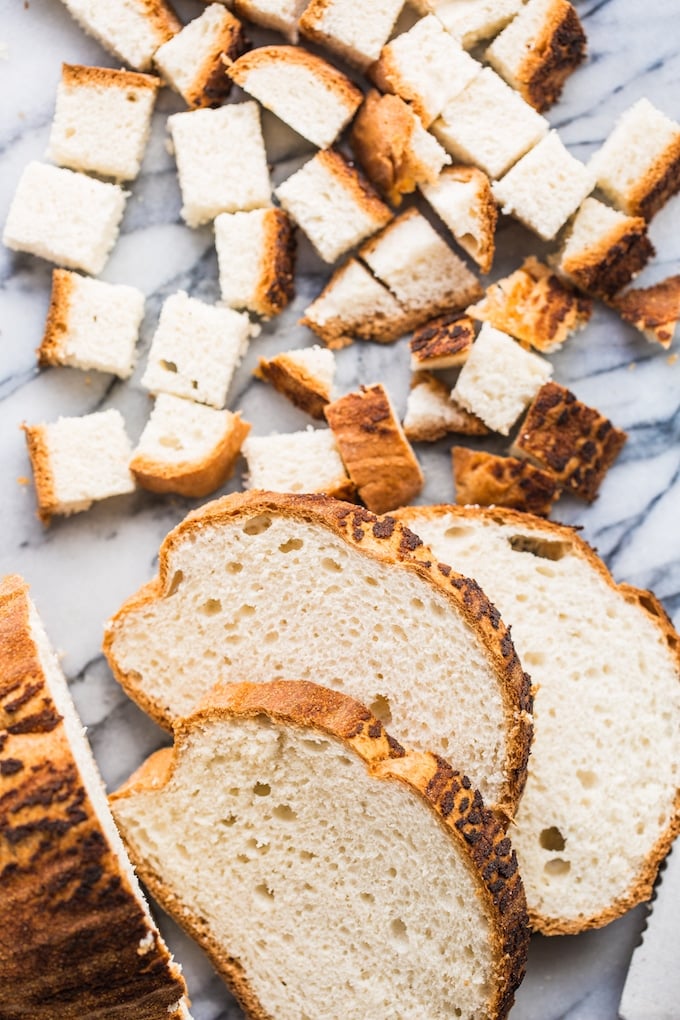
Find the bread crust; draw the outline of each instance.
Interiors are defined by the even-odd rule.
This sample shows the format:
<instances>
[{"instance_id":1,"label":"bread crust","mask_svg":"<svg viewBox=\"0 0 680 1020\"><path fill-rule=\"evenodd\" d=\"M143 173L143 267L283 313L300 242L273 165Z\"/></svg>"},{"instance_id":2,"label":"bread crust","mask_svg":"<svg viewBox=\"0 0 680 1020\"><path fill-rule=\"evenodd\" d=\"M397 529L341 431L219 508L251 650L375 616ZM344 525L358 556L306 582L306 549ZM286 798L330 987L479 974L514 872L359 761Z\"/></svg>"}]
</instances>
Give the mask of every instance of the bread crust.
<instances>
[{"instance_id":1,"label":"bread crust","mask_svg":"<svg viewBox=\"0 0 680 1020\"><path fill-rule=\"evenodd\" d=\"M574 6L567 0L555 0L547 13L540 32L527 49L516 72L518 92L538 111L543 112L559 99L565 82L569 76L586 58L586 35Z\"/></svg>"},{"instance_id":2,"label":"bread crust","mask_svg":"<svg viewBox=\"0 0 680 1020\"><path fill-rule=\"evenodd\" d=\"M174 751L146 763L112 798L112 802L137 794L156 790L169 782L180 759L184 742L191 737L193 729L223 719L245 719L265 715L272 721L296 729L313 729L340 741L363 761L370 775L381 782L398 782L412 791L434 811L449 838L457 844L478 889L492 934L491 939L496 963L491 1001L486 1015L502 1020L507 1016L524 973L528 946L526 902L514 851L501 825L484 806L482 799L467 777L452 768L445 760L429 753L406 752L384 729L381 723L362 705L343 694L306 681L273 681L266 683L217 684L191 716L176 722ZM202 945L252 1020L271 1020L255 996L242 969L210 935L204 924L181 903L156 871L141 856L137 863L141 876L154 895Z\"/></svg>"},{"instance_id":3,"label":"bread crust","mask_svg":"<svg viewBox=\"0 0 680 1020\"><path fill-rule=\"evenodd\" d=\"M257 366L253 373L257 377L268 382L288 399L297 407L317 419L324 420L324 408L330 401L330 387L322 380L315 377L301 364L283 352L270 359L260 358Z\"/></svg>"},{"instance_id":4,"label":"bread crust","mask_svg":"<svg viewBox=\"0 0 680 1020\"><path fill-rule=\"evenodd\" d=\"M47 527L50 523L53 515L59 513L60 505L56 492L54 476L51 465L46 427L42 425L31 426L23 423L21 427L25 434L29 457L33 473L38 507L37 512L42 523Z\"/></svg>"},{"instance_id":5,"label":"bread crust","mask_svg":"<svg viewBox=\"0 0 680 1020\"><path fill-rule=\"evenodd\" d=\"M371 58L367 57L337 36L323 29L324 17L328 9L338 5L338 0L310 0L303 12L298 23L300 32L304 37L344 58L347 62L363 70L371 64Z\"/></svg>"},{"instance_id":6,"label":"bread crust","mask_svg":"<svg viewBox=\"0 0 680 1020\"><path fill-rule=\"evenodd\" d=\"M418 327L414 332L409 344L411 355L411 368L416 371L422 368L443 369L462 365L467 359L475 337L475 330L472 320L467 314L457 311L438 316Z\"/></svg>"},{"instance_id":7,"label":"bread crust","mask_svg":"<svg viewBox=\"0 0 680 1020\"><path fill-rule=\"evenodd\" d=\"M196 75L190 88L183 95L190 107L194 109L220 106L231 90L232 82L223 58L231 62L236 60L250 45L241 22L224 7L222 26L212 41L211 47L200 66L196 70Z\"/></svg>"},{"instance_id":8,"label":"bread crust","mask_svg":"<svg viewBox=\"0 0 680 1020\"><path fill-rule=\"evenodd\" d=\"M647 171L630 190L626 198L625 211L632 215L640 215L648 222L670 198L680 190L680 130L675 139L656 158Z\"/></svg>"},{"instance_id":9,"label":"bread crust","mask_svg":"<svg viewBox=\"0 0 680 1020\"><path fill-rule=\"evenodd\" d=\"M471 240L467 233L455 238L461 246L476 263L484 275L491 270L495 253L495 235L498 218L498 206L493 195L490 179L485 172L475 166L455 165L444 169L441 176L465 183L473 181L477 184L476 199L477 206L475 213L478 229L477 235Z\"/></svg>"},{"instance_id":10,"label":"bread crust","mask_svg":"<svg viewBox=\"0 0 680 1020\"><path fill-rule=\"evenodd\" d=\"M367 179L353 163L348 163L339 152L331 148L320 151L316 157L318 161L336 180L338 184L351 194L353 200L362 211L373 220L375 231L386 225L393 217L392 211L380 198L375 190Z\"/></svg>"},{"instance_id":11,"label":"bread crust","mask_svg":"<svg viewBox=\"0 0 680 1020\"><path fill-rule=\"evenodd\" d=\"M156 93L162 85L161 79L154 75L122 69L69 64L63 62L61 83L69 88L94 86L109 88L147 89Z\"/></svg>"},{"instance_id":12,"label":"bread crust","mask_svg":"<svg viewBox=\"0 0 680 1020\"><path fill-rule=\"evenodd\" d=\"M294 280L297 246L294 225L289 215L283 209L271 209L266 211L264 231L264 255L261 265L261 276L251 305L253 310L264 317L276 316L288 305L295 295L295 285Z\"/></svg>"},{"instance_id":13,"label":"bread crust","mask_svg":"<svg viewBox=\"0 0 680 1020\"><path fill-rule=\"evenodd\" d=\"M469 505L509 507L541 516L547 516L560 493L559 483L552 473L536 467L527 461L507 456L497 456L481 451L475 451L462 447L453 447L451 453L457 505Z\"/></svg>"},{"instance_id":14,"label":"bread crust","mask_svg":"<svg viewBox=\"0 0 680 1020\"><path fill-rule=\"evenodd\" d=\"M617 295L611 304L624 320L630 323L651 341L657 342L666 349L671 345L680 316L680 275L674 275L650 287L633 289Z\"/></svg>"},{"instance_id":15,"label":"bread crust","mask_svg":"<svg viewBox=\"0 0 680 1020\"><path fill-rule=\"evenodd\" d=\"M316 78L320 86L333 93L344 105L351 116L362 102L363 94L347 77L323 59L299 47L284 45L271 45L257 48L243 55L236 61L228 66L228 72L233 81L247 91L247 78L251 72L263 66L272 66L278 63L302 68Z\"/></svg>"},{"instance_id":16,"label":"bread crust","mask_svg":"<svg viewBox=\"0 0 680 1020\"><path fill-rule=\"evenodd\" d=\"M72 273L62 269L53 269L52 276L52 286L50 300L43 337L40 346L37 350L38 362L41 367L62 364L65 353L64 346L64 339L68 332L68 324L72 298L75 287ZM29 452L32 445L29 439Z\"/></svg>"},{"instance_id":17,"label":"bread crust","mask_svg":"<svg viewBox=\"0 0 680 1020\"><path fill-rule=\"evenodd\" d=\"M180 31L183 26L170 5L163 0L136 0L148 21L153 26L159 40L159 46Z\"/></svg>"},{"instance_id":18,"label":"bread crust","mask_svg":"<svg viewBox=\"0 0 680 1020\"><path fill-rule=\"evenodd\" d=\"M559 257L558 268L577 286L588 293L606 300L612 297L632 280L655 254L655 250L646 232L646 221L641 217L630 217L627 221L614 226L609 232L576 255Z\"/></svg>"},{"instance_id":19,"label":"bread crust","mask_svg":"<svg viewBox=\"0 0 680 1020\"><path fill-rule=\"evenodd\" d=\"M3 991L2 1014L8 1020L68 1020L115 1015L123 1020L164 1020L187 991L181 975L135 894L99 822L80 775L62 719L53 700L32 632L27 585L19 576L6 576L0 583L0 874L3 922L0 926L0 981Z\"/></svg>"}]
</instances>

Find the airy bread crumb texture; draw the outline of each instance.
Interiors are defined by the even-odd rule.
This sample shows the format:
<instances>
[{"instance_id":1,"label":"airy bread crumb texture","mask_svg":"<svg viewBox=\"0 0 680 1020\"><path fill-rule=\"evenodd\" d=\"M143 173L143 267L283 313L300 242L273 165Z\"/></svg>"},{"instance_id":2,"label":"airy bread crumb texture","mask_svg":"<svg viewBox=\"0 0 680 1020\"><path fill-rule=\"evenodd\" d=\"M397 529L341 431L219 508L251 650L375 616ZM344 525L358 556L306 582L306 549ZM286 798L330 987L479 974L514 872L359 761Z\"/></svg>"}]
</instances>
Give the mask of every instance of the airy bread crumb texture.
<instances>
[{"instance_id":1,"label":"airy bread crumb texture","mask_svg":"<svg viewBox=\"0 0 680 1020\"><path fill-rule=\"evenodd\" d=\"M496 506L510 508L546 517L561 492L557 478L551 472L540 469L527 461L508 456L498 456L485 452L457 446L451 450L456 503L463 505Z\"/></svg>"},{"instance_id":2,"label":"airy bread crumb texture","mask_svg":"<svg viewBox=\"0 0 680 1020\"><path fill-rule=\"evenodd\" d=\"M498 217L498 209L488 176L476 167L456 165L444 168L436 181L418 184L420 191L458 243L477 264L482 273L488 273L491 269L495 252L495 234Z\"/></svg>"},{"instance_id":3,"label":"airy bread crumb texture","mask_svg":"<svg viewBox=\"0 0 680 1020\"><path fill-rule=\"evenodd\" d=\"M269 359L261 357L254 372L256 376L268 382L295 405L315 418L324 419L324 407L330 402L335 372L335 359L332 350L315 345L311 347L282 352Z\"/></svg>"},{"instance_id":4,"label":"airy bread crumb texture","mask_svg":"<svg viewBox=\"0 0 680 1020\"><path fill-rule=\"evenodd\" d=\"M171 7L162 0L62 0L71 15L87 33L97 40L104 48L129 66L145 72L151 67L153 56L160 46L181 30L182 26Z\"/></svg>"},{"instance_id":5,"label":"airy bread crumb texture","mask_svg":"<svg viewBox=\"0 0 680 1020\"><path fill-rule=\"evenodd\" d=\"M404 0L373 0L369 6L359 0L310 0L299 21L300 32L306 37L363 70L367 69L379 56L390 35L404 4Z\"/></svg>"},{"instance_id":6,"label":"airy bread crumb texture","mask_svg":"<svg viewBox=\"0 0 680 1020\"><path fill-rule=\"evenodd\" d=\"M220 288L222 302L232 308L248 310L267 318L280 313L294 297L294 271L297 247L293 223L289 215L282 209L269 208L217 215L215 222L215 241L218 259Z\"/></svg>"},{"instance_id":7,"label":"airy bread crumb texture","mask_svg":"<svg viewBox=\"0 0 680 1020\"><path fill-rule=\"evenodd\" d=\"M472 49L479 43L495 35L521 11L524 0L415 0L414 5L424 13L432 9L437 17L451 34L467 49Z\"/></svg>"},{"instance_id":8,"label":"airy bread crumb texture","mask_svg":"<svg viewBox=\"0 0 680 1020\"><path fill-rule=\"evenodd\" d=\"M354 499L355 487L344 466L334 434L330 429L309 426L306 430L270 436L252 436L244 443L243 452L247 462L246 488L286 493L321 493L340 499Z\"/></svg>"},{"instance_id":9,"label":"airy bread crumb texture","mask_svg":"<svg viewBox=\"0 0 680 1020\"><path fill-rule=\"evenodd\" d=\"M480 419L466 410L451 398L450 387L427 372L419 372L413 377L403 424L404 432L410 442L434 442L450 433L454 433L479 436L488 434L488 429Z\"/></svg>"}]
</instances>

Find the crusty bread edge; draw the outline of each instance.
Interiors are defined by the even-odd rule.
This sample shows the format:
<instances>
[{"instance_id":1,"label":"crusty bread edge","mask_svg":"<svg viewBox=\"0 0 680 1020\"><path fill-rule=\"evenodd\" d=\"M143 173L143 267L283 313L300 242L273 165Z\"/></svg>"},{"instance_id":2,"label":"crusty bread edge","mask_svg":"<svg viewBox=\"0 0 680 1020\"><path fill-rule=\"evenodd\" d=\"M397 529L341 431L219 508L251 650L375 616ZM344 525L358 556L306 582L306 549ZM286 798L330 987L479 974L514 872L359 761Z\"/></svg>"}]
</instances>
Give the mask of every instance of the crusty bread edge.
<instances>
[{"instance_id":1,"label":"crusty bread edge","mask_svg":"<svg viewBox=\"0 0 680 1020\"><path fill-rule=\"evenodd\" d=\"M265 210L263 229L263 255L260 266L261 273L251 305L253 310L266 318L280 313L288 305L295 295L295 285L294 278L297 246L294 223L288 213L284 209L274 208Z\"/></svg>"},{"instance_id":2,"label":"crusty bread edge","mask_svg":"<svg viewBox=\"0 0 680 1020\"><path fill-rule=\"evenodd\" d=\"M61 84L69 88L79 88L91 86L140 90L148 89L156 93L162 85L161 81L156 75L122 69L85 65L63 63Z\"/></svg>"},{"instance_id":3,"label":"crusty bread edge","mask_svg":"<svg viewBox=\"0 0 680 1020\"><path fill-rule=\"evenodd\" d=\"M233 64L227 61L230 78L248 92L247 76L261 66L270 67L280 64L302 68L313 76L319 84L330 92L344 105L350 117L363 100L363 94L345 75L323 59L301 48L288 45L262 46L241 56Z\"/></svg>"},{"instance_id":4,"label":"crusty bread edge","mask_svg":"<svg viewBox=\"0 0 680 1020\"><path fill-rule=\"evenodd\" d=\"M24 422L21 427L25 434L28 451L34 478L34 483L38 507L37 512L42 523L46 526L50 524L52 516L59 513L60 504L56 494L55 480L51 465L46 426L42 425L28 425Z\"/></svg>"},{"instance_id":5,"label":"crusty bread edge","mask_svg":"<svg viewBox=\"0 0 680 1020\"><path fill-rule=\"evenodd\" d=\"M200 65L197 69L192 84L183 95L191 109L220 106L229 93L233 82L228 74L223 57L227 57L229 61L234 61L244 52L248 45L242 23L225 7L222 25L218 27Z\"/></svg>"},{"instance_id":6,"label":"crusty bread edge","mask_svg":"<svg viewBox=\"0 0 680 1020\"><path fill-rule=\"evenodd\" d=\"M49 305L43 337L40 346L37 350L38 362L41 367L63 364L65 355L64 346L64 337L68 330L68 322L71 304L75 288L75 283L71 272L63 269L55 268L52 272L52 286Z\"/></svg>"}]
</instances>

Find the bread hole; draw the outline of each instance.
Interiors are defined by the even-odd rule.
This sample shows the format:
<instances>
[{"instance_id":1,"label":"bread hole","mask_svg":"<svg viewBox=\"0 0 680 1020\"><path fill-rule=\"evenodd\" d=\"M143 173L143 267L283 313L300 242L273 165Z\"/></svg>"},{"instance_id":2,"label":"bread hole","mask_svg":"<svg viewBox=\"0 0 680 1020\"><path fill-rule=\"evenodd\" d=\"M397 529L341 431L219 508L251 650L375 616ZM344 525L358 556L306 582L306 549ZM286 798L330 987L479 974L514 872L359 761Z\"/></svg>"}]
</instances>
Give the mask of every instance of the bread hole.
<instances>
[{"instance_id":1,"label":"bread hole","mask_svg":"<svg viewBox=\"0 0 680 1020\"><path fill-rule=\"evenodd\" d=\"M223 827L228 828L232 827L238 820L236 815L229 813L225 818L220 820L218 824L222 825Z\"/></svg>"},{"instance_id":2,"label":"bread hole","mask_svg":"<svg viewBox=\"0 0 680 1020\"><path fill-rule=\"evenodd\" d=\"M209 598L199 607L200 611L205 615L210 616L216 615L222 611L222 603L219 599Z\"/></svg>"},{"instance_id":3,"label":"bread hole","mask_svg":"<svg viewBox=\"0 0 680 1020\"><path fill-rule=\"evenodd\" d=\"M545 864L544 869L545 873L550 876L564 876L570 871L571 865L569 861L561 858L553 858Z\"/></svg>"},{"instance_id":4,"label":"bread hole","mask_svg":"<svg viewBox=\"0 0 680 1020\"><path fill-rule=\"evenodd\" d=\"M287 804L276 805L272 813L275 818L284 821L295 821L298 817L296 812Z\"/></svg>"},{"instance_id":5,"label":"bread hole","mask_svg":"<svg viewBox=\"0 0 680 1020\"><path fill-rule=\"evenodd\" d=\"M373 587L378 587L379 583L376 578L367 575L364 579L366 584Z\"/></svg>"},{"instance_id":6,"label":"bread hole","mask_svg":"<svg viewBox=\"0 0 680 1020\"><path fill-rule=\"evenodd\" d=\"M269 852L270 846L268 842L262 841L254 837L250 837L246 844L246 849L254 851L257 855L264 856Z\"/></svg>"},{"instance_id":7,"label":"bread hole","mask_svg":"<svg viewBox=\"0 0 680 1020\"><path fill-rule=\"evenodd\" d=\"M388 877L392 878L396 878L397 874L397 870L393 867L391 867L387 869L387 873Z\"/></svg>"},{"instance_id":8,"label":"bread hole","mask_svg":"<svg viewBox=\"0 0 680 1020\"><path fill-rule=\"evenodd\" d=\"M237 861L243 864L251 863L251 858L244 853L238 853L236 856Z\"/></svg>"},{"instance_id":9,"label":"bread hole","mask_svg":"<svg viewBox=\"0 0 680 1020\"><path fill-rule=\"evenodd\" d=\"M587 770L577 770L576 774L579 781L585 789L590 789L596 786L598 782L598 777L593 771ZM554 849L561 849L559 846Z\"/></svg>"},{"instance_id":10,"label":"bread hole","mask_svg":"<svg viewBox=\"0 0 680 1020\"><path fill-rule=\"evenodd\" d=\"M291 538L279 545L279 551L282 553L286 553L298 550L303 547L303 540L296 538Z\"/></svg>"},{"instance_id":11,"label":"bread hole","mask_svg":"<svg viewBox=\"0 0 680 1020\"><path fill-rule=\"evenodd\" d=\"M270 528L272 524L272 519L266 515L257 515L247 520L242 526L242 531L246 534L252 536L262 534Z\"/></svg>"},{"instance_id":12,"label":"bread hole","mask_svg":"<svg viewBox=\"0 0 680 1020\"><path fill-rule=\"evenodd\" d=\"M536 567L536 572L541 575L549 578L553 578L557 576L556 572L554 569L544 565L540 565Z\"/></svg>"},{"instance_id":13,"label":"bread hole","mask_svg":"<svg viewBox=\"0 0 680 1020\"><path fill-rule=\"evenodd\" d=\"M261 782L256 782L253 788L253 792L256 796L263 797L269 796L271 793L271 788L269 784Z\"/></svg>"},{"instance_id":14,"label":"bread hole","mask_svg":"<svg viewBox=\"0 0 680 1020\"><path fill-rule=\"evenodd\" d=\"M418 610L424 610L425 606L423 601L418 597L413 597L411 600L411 608Z\"/></svg>"},{"instance_id":15,"label":"bread hole","mask_svg":"<svg viewBox=\"0 0 680 1020\"><path fill-rule=\"evenodd\" d=\"M237 561L231 561L226 565L225 570L228 573L233 574L237 574L243 571L243 564Z\"/></svg>"},{"instance_id":16,"label":"bread hole","mask_svg":"<svg viewBox=\"0 0 680 1020\"><path fill-rule=\"evenodd\" d=\"M327 751L329 747L328 741L324 740L314 740L305 738L301 742L307 749L318 753Z\"/></svg>"},{"instance_id":17,"label":"bread hole","mask_svg":"<svg viewBox=\"0 0 680 1020\"><path fill-rule=\"evenodd\" d=\"M543 539L528 535L515 535L508 539L509 545L513 551L527 553L546 560L557 561L567 554L569 547L567 543L559 541Z\"/></svg>"},{"instance_id":18,"label":"bread hole","mask_svg":"<svg viewBox=\"0 0 680 1020\"><path fill-rule=\"evenodd\" d=\"M404 643L408 643L408 636L406 632L402 626L398 624L394 624L392 627L392 632L394 636Z\"/></svg>"},{"instance_id":19,"label":"bread hole","mask_svg":"<svg viewBox=\"0 0 680 1020\"><path fill-rule=\"evenodd\" d=\"M643 822L638 822L635 827L635 831L637 835L643 835L645 830L645 827Z\"/></svg>"},{"instance_id":20,"label":"bread hole","mask_svg":"<svg viewBox=\"0 0 680 1020\"><path fill-rule=\"evenodd\" d=\"M237 612L237 618L242 619L251 617L255 615L256 611L255 607L249 604L242 604L239 608Z\"/></svg>"},{"instance_id":21,"label":"bread hole","mask_svg":"<svg viewBox=\"0 0 680 1020\"><path fill-rule=\"evenodd\" d=\"M526 665L540 666L545 663L545 654L542 652L529 651L524 653L523 659Z\"/></svg>"},{"instance_id":22,"label":"bread hole","mask_svg":"<svg viewBox=\"0 0 680 1020\"><path fill-rule=\"evenodd\" d=\"M253 888L256 895L267 901L273 900L275 895L273 890L264 882L260 882Z\"/></svg>"},{"instance_id":23,"label":"bread hole","mask_svg":"<svg viewBox=\"0 0 680 1020\"><path fill-rule=\"evenodd\" d=\"M183 571L177 570L173 575L170 586L168 592L168 597L174 595L178 590L180 586L184 579Z\"/></svg>"},{"instance_id":24,"label":"bread hole","mask_svg":"<svg viewBox=\"0 0 680 1020\"><path fill-rule=\"evenodd\" d=\"M160 359L160 366L167 371L173 373L178 373L178 368L175 362L164 359Z\"/></svg>"},{"instance_id":25,"label":"bread hole","mask_svg":"<svg viewBox=\"0 0 680 1020\"><path fill-rule=\"evenodd\" d=\"M361 892L360 895L361 900L366 903L373 904L375 901L375 897L372 893L368 892Z\"/></svg>"},{"instance_id":26,"label":"bread hole","mask_svg":"<svg viewBox=\"0 0 680 1020\"><path fill-rule=\"evenodd\" d=\"M279 638L279 632L275 630L269 631L265 634L264 639L264 644L272 644L277 642Z\"/></svg>"},{"instance_id":27,"label":"bread hole","mask_svg":"<svg viewBox=\"0 0 680 1020\"><path fill-rule=\"evenodd\" d=\"M331 557L323 557L320 562L321 567L328 572L335 573L342 572L343 566Z\"/></svg>"},{"instance_id":28,"label":"bread hole","mask_svg":"<svg viewBox=\"0 0 680 1020\"><path fill-rule=\"evenodd\" d=\"M390 934L392 941L396 948L405 948L408 943L408 939L407 926L401 918L394 918L390 923Z\"/></svg>"},{"instance_id":29,"label":"bread hole","mask_svg":"<svg viewBox=\"0 0 680 1020\"><path fill-rule=\"evenodd\" d=\"M136 93L132 92L128 92L126 95L126 98L128 102L137 102L138 97Z\"/></svg>"},{"instance_id":30,"label":"bread hole","mask_svg":"<svg viewBox=\"0 0 680 1020\"><path fill-rule=\"evenodd\" d=\"M566 844L566 840L560 831L556 826L552 826L542 830L539 837L540 846L544 849L551 851L560 851L564 849Z\"/></svg>"},{"instance_id":31,"label":"bread hole","mask_svg":"<svg viewBox=\"0 0 680 1020\"><path fill-rule=\"evenodd\" d=\"M464 537L473 533L473 528L462 526L451 526L444 533L444 537L447 538L455 539Z\"/></svg>"},{"instance_id":32,"label":"bread hole","mask_svg":"<svg viewBox=\"0 0 680 1020\"><path fill-rule=\"evenodd\" d=\"M369 709L376 718L385 726L389 726L392 721L391 707L388 698L383 695L377 694L369 706Z\"/></svg>"}]
</instances>

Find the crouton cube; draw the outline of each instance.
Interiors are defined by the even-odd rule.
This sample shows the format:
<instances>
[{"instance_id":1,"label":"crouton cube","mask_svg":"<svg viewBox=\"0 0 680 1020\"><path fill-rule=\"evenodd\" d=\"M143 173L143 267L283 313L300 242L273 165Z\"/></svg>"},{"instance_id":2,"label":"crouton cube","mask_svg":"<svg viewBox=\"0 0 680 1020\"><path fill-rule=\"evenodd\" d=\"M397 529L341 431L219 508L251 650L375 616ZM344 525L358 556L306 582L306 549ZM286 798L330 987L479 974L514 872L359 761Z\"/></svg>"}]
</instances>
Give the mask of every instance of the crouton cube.
<instances>
[{"instance_id":1,"label":"crouton cube","mask_svg":"<svg viewBox=\"0 0 680 1020\"><path fill-rule=\"evenodd\" d=\"M458 165L445 168L434 182L419 184L420 191L458 243L477 264L483 274L490 271L495 253L495 234L498 217L498 211L488 176L476 167Z\"/></svg>"},{"instance_id":2,"label":"crouton cube","mask_svg":"<svg viewBox=\"0 0 680 1020\"><path fill-rule=\"evenodd\" d=\"M330 402L335 370L335 359L331 350L316 345L310 348L305 348L283 352L269 359L260 358L254 375L268 382L295 405L315 418L324 419L324 407Z\"/></svg>"},{"instance_id":3,"label":"crouton cube","mask_svg":"<svg viewBox=\"0 0 680 1020\"><path fill-rule=\"evenodd\" d=\"M220 289L223 303L232 308L250 310L265 318L282 312L294 295L294 274L296 250L294 227L288 214L280 209L269 208L218 215L215 220L215 235L219 269Z\"/></svg>"},{"instance_id":4,"label":"crouton cube","mask_svg":"<svg viewBox=\"0 0 680 1020\"><path fill-rule=\"evenodd\" d=\"M281 33L291 42L295 43L298 39L298 28L299 18L310 0L233 0L233 8L239 16L265 28L272 29Z\"/></svg>"},{"instance_id":5,"label":"crouton cube","mask_svg":"<svg viewBox=\"0 0 680 1020\"><path fill-rule=\"evenodd\" d=\"M475 338L475 327L470 317L460 312L453 312L434 318L416 329L409 343L412 370L417 372L423 369L445 369L462 365L468 357Z\"/></svg>"},{"instance_id":6,"label":"crouton cube","mask_svg":"<svg viewBox=\"0 0 680 1020\"><path fill-rule=\"evenodd\" d=\"M658 342L664 348L670 347L680 318L680 275L675 275L647 288L631 289L615 298L612 305L626 322L630 323L644 335L650 342Z\"/></svg>"},{"instance_id":7,"label":"crouton cube","mask_svg":"<svg viewBox=\"0 0 680 1020\"><path fill-rule=\"evenodd\" d=\"M408 397L406 413L403 423L405 435L412 442L435 442L450 433L455 433L480 436L488 434L488 429L481 420L465 409L451 398L450 387L427 372L419 372L413 377L412 384Z\"/></svg>"},{"instance_id":8,"label":"crouton cube","mask_svg":"<svg viewBox=\"0 0 680 1020\"><path fill-rule=\"evenodd\" d=\"M299 28L303 35L360 68L365 69L379 57L382 48L388 39L404 4L404 0L373 0L369 6L359 0L311 0L299 20Z\"/></svg>"},{"instance_id":9,"label":"crouton cube","mask_svg":"<svg viewBox=\"0 0 680 1020\"><path fill-rule=\"evenodd\" d=\"M462 447L453 447L451 452L456 504L463 505L494 506L507 507L542 516L547 516L561 491L557 478L551 473L535 466L527 461L508 456L499 456Z\"/></svg>"},{"instance_id":10,"label":"crouton cube","mask_svg":"<svg viewBox=\"0 0 680 1020\"><path fill-rule=\"evenodd\" d=\"M246 488L293 493L322 493L340 499L351 500L355 498L355 488L343 464L333 432L329 429L315 429L310 426L307 430L277 435L249 437L243 445L243 453L247 462L248 471Z\"/></svg>"},{"instance_id":11,"label":"crouton cube","mask_svg":"<svg viewBox=\"0 0 680 1020\"><path fill-rule=\"evenodd\" d=\"M467 49L471 49L481 42L497 34L522 8L524 0L412 0L417 9L424 13L431 9L450 33Z\"/></svg>"},{"instance_id":12,"label":"crouton cube","mask_svg":"<svg viewBox=\"0 0 680 1020\"><path fill-rule=\"evenodd\" d=\"M182 26L171 7L162 0L71 0L62 0L71 15L87 33L97 40L104 48L130 67L143 71L151 67L153 57L158 48L180 30Z\"/></svg>"}]
</instances>

